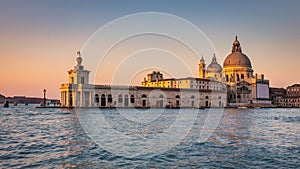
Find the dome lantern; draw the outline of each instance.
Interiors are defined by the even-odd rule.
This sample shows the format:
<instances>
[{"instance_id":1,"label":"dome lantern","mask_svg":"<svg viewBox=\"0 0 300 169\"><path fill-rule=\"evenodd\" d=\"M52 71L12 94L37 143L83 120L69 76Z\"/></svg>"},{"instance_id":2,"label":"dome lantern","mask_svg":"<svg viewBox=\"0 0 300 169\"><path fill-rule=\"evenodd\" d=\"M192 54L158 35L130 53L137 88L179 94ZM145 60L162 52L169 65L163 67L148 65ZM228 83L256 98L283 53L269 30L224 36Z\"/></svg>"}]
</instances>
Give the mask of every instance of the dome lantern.
<instances>
[{"instance_id":1,"label":"dome lantern","mask_svg":"<svg viewBox=\"0 0 300 169\"><path fill-rule=\"evenodd\" d=\"M216 57L214 53L213 55L212 62L210 63L217 63Z\"/></svg>"},{"instance_id":2,"label":"dome lantern","mask_svg":"<svg viewBox=\"0 0 300 169\"><path fill-rule=\"evenodd\" d=\"M236 35L235 41L233 43L232 52L242 52L241 46L240 45L240 41L239 43L238 38Z\"/></svg>"}]
</instances>

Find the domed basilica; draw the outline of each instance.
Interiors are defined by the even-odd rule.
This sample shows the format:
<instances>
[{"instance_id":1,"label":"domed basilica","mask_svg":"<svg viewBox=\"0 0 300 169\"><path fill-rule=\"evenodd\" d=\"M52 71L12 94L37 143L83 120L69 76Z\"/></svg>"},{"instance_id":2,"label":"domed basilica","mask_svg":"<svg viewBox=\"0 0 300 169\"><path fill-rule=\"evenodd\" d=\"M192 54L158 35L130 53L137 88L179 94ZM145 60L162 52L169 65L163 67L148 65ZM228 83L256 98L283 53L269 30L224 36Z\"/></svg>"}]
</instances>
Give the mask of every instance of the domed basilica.
<instances>
[{"instance_id":1,"label":"domed basilica","mask_svg":"<svg viewBox=\"0 0 300 169\"><path fill-rule=\"evenodd\" d=\"M86 70L82 64L81 52L77 52L76 64L73 69L68 71L69 77L68 83L62 84L60 88L61 96L61 105L67 107L161 107L176 107L174 108L183 107L222 107L231 106L236 107L253 105L270 104L269 97L269 81L264 79L264 74L259 75L254 73L250 59L243 53L240 43L236 37L232 47L231 53L227 56L223 63L223 67L218 63L215 55L213 55L211 62L207 67L203 57L200 59L199 68L199 77L173 78L163 78L163 74L158 71L153 71L141 82L141 86L129 86L94 84L89 84L89 75L90 71ZM152 96L153 91L161 91L165 94L157 94Z\"/></svg>"},{"instance_id":2,"label":"domed basilica","mask_svg":"<svg viewBox=\"0 0 300 169\"><path fill-rule=\"evenodd\" d=\"M252 65L250 59L242 52L242 48L236 36L235 40L232 46L232 51L225 59L223 63L223 68L217 63L216 56L214 55L210 64L206 67L203 57L200 59L199 68L199 78L206 78L214 80L221 81L227 85L227 92L228 94L227 99L227 103L232 106L237 106L253 104L257 103L258 104L267 103L269 98L269 81L264 79L264 75L262 74L258 75L253 73Z\"/></svg>"}]
</instances>

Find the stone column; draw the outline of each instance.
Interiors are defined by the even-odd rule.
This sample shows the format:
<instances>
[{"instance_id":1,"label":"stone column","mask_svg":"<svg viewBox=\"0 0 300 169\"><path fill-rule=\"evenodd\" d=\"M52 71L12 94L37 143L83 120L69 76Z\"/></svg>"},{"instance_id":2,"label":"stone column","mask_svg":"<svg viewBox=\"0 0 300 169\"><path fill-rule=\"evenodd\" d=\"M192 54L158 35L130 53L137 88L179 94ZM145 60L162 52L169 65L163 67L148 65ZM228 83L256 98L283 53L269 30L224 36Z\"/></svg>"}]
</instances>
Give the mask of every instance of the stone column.
<instances>
[{"instance_id":1,"label":"stone column","mask_svg":"<svg viewBox=\"0 0 300 169\"><path fill-rule=\"evenodd\" d=\"M95 105L94 101L95 99L94 100L95 92L91 92L91 100L90 101L91 105L89 106L94 107Z\"/></svg>"},{"instance_id":2,"label":"stone column","mask_svg":"<svg viewBox=\"0 0 300 169\"><path fill-rule=\"evenodd\" d=\"M81 93L81 107L85 107L86 106L85 103L85 99L86 101L85 96L85 92L83 90Z\"/></svg>"},{"instance_id":3,"label":"stone column","mask_svg":"<svg viewBox=\"0 0 300 169\"><path fill-rule=\"evenodd\" d=\"M64 104L63 99L63 92L61 92L60 95L60 103L63 104Z\"/></svg>"},{"instance_id":4,"label":"stone column","mask_svg":"<svg viewBox=\"0 0 300 169\"><path fill-rule=\"evenodd\" d=\"M66 101L67 97L66 99L67 95L66 97L66 91L62 92L64 93L64 106L67 106L67 99Z\"/></svg>"},{"instance_id":5,"label":"stone column","mask_svg":"<svg viewBox=\"0 0 300 169\"><path fill-rule=\"evenodd\" d=\"M77 96L77 92L75 91L71 93L73 94L72 95L73 99L72 98L73 106L76 107L77 107L76 102Z\"/></svg>"},{"instance_id":6,"label":"stone column","mask_svg":"<svg viewBox=\"0 0 300 169\"><path fill-rule=\"evenodd\" d=\"M66 92L65 93L66 98L65 96L66 99L65 104L66 102L66 106L69 106L69 91L68 91Z\"/></svg>"},{"instance_id":7,"label":"stone column","mask_svg":"<svg viewBox=\"0 0 300 169\"><path fill-rule=\"evenodd\" d=\"M93 101L93 95L92 94L94 93L90 92L89 91L89 96L88 107L92 107Z\"/></svg>"}]
</instances>

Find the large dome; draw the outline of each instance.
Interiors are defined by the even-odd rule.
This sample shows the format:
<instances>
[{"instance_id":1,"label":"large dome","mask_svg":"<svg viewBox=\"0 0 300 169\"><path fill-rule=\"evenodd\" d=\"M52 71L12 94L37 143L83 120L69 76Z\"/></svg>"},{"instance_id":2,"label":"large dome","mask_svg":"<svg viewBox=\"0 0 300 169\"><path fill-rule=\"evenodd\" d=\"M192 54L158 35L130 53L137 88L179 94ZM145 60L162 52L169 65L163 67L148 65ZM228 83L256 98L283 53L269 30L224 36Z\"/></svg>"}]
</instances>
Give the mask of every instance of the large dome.
<instances>
[{"instance_id":1,"label":"large dome","mask_svg":"<svg viewBox=\"0 0 300 169\"><path fill-rule=\"evenodd\" d=\"M215 55L214 55L212 59L211 65L210 63L207 68L207 72L212 73L221 73L222 72L222 68L220 64L217 63Z\"/></svg>"},{"instance_id":2,"label":"large dome","mask_svg":"<svg viewBox=\"0 0 300 169\"><path fill-rule=\"evenodd\" d=\"M242 52L240 44L236 36L236 40L233 42L232 53L227 56L223 64L224 69L226 67L232 66L245 67L253 68L252 67L251 62L249 58L244 54Z\"/></svg>"},{"instance_id":3,"label":"large dome","mask_svg":"<svg viewBox=\"0 0 300 169\"><path fill-rule=\"evenodd\" d=\"M240 52L234 52L232 53L226 57L225 61L224 62L223 67L234 66L248 67L252 68L251 63L248 57L244 54Z\"/></svg>"}]
</instances>

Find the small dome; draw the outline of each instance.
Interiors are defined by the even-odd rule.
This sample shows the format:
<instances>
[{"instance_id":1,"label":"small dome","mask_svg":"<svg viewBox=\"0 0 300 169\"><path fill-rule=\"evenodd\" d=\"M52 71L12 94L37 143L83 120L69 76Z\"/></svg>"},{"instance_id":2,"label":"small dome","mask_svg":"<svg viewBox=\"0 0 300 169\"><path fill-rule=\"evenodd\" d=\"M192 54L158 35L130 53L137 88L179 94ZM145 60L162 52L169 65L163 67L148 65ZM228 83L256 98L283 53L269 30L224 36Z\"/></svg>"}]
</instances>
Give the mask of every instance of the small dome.
<instances>
[{"instance_id":1,"label":"small dome","mask_svg":"<svg viewBox=\"0 0 300 169\"><path fill-rule=\"evenodd\" d=\"M211 64L208 65L207 70L208 73L221 73L222 72L222 68L220 64L218 64L216 58L215 53L214 56L213 56Z\"/></svg>"},{"instance_id":2,"label":"small dome","mask_svg":"<svg viewBox=\"0 0 300 169\"><path fill-rule=\"evenodd\" d=\"M237 39L237 35L236 38L234 42L233 41L232 53L227 56L223 64L223 66L224 68L230 66L247 67L252 68L251 62L249 58L244 54L243 55L242 50L240 44L240 43Z\"/></svg>"}]
</instances>

